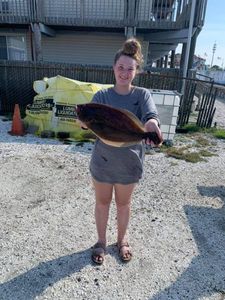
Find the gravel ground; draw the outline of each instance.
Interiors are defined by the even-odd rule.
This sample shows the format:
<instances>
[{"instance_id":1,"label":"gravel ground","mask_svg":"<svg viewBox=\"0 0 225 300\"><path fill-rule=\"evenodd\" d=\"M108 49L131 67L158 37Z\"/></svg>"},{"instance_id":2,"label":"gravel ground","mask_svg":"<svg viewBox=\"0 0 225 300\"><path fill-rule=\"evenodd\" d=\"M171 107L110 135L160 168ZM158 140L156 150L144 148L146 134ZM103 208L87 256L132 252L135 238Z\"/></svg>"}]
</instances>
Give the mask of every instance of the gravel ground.
<instances>
[{"instance_id":1,"label":"gravel ground","mask_svg":"<svg viewBox=\"0 0 225 300\"><path fill-rule=\"evenodd\" d=\"M135 299L168 300L197 299L220 300L225 299L225 181L224 177L225 163L225 141L217 141L213 148L216 155L196 164L170 158L161 152L146 156L144 177L135 191L132 207L132 216L129 231L130 241L135 255L130 263L124 265L119 261L115 245L116 235L115 203L112 203L108 228L108 244L105 264L97 268L90 261L91 247L96 241L96 236L93 212L94 208L94 197L88 167L92 145L86 143L84 147L73 145L64 145L58 141L42 139L29 135L22 137L13 137L7 134L11 122L0 122L0 221L0 300L55 299Z\"/></svg>"}]
</instances>

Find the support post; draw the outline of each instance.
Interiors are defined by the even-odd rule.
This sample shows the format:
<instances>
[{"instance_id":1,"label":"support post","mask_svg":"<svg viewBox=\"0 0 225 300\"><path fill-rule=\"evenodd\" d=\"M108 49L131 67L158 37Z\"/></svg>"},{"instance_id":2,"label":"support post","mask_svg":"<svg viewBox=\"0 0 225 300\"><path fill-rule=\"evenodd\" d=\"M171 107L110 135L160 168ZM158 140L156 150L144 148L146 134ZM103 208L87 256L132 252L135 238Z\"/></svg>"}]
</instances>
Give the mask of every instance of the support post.
<instances>
[{"instance_id":1,"label":"support post","mask_svg":"<svg viewBox=\"0 0 225 300\"><path fill-rule=\"evenodd\" d=\"M170 68L174 68L175 66L175 50L172 50L171 53L171 59L170 64Z\"/></svg>"},{"instance_id":2,"label":"support post","mask_svg":"<svg viewBox=\"0 0 225 300\"><path fill-rule=\"evenodd\" d=\"M194 57L195 50L197 37L199 32L198 31L197 29L193 37L192 38L190 48L190 53L188 63L188 69L191 69L193 65Z\"/></svg>"},{"instance_id":3,"label":"support post","mask_svg":"<svg viewBox=\"0 0 225 300\"><path fill-rule=\"evenodd\" d=\"M181 56L180 63L180 69L184 70L182 69L184 69L184 64L186 53L187 44L185 43L183 43Z\"/></svg>"},{"instance_id":4,"label":"support post","mask_svg":"<svg viewBox=\"0 0 225 300\"><path fill-rule=\"evenodd\" d=\"M136 28L134 27L125 27L125 35L127 39L134 37L136 34Z\"/></svg>"},{"instance_id":5,"label":"support post","mask_svg":"<svg viewBox=\"0 0 225 300\"><path fill-rule=\"evenodd\" d=\"M164 68L167 68L168 60L168 55L165 55L164 66Z\"/></svg>"},{"instance_id":6,"label":"support post","mask_svg":"<svg viewBox=\"0 0 225 300\"><path fill-rule=\"evenodd\" d=\"M38 23L34 23L32 27L33 27L34 37L34 47L35 57L35 61L37 61L38 62L43 60L42 54L41 39L41 34L40 27Z\"/></svg>"}]
</instances>

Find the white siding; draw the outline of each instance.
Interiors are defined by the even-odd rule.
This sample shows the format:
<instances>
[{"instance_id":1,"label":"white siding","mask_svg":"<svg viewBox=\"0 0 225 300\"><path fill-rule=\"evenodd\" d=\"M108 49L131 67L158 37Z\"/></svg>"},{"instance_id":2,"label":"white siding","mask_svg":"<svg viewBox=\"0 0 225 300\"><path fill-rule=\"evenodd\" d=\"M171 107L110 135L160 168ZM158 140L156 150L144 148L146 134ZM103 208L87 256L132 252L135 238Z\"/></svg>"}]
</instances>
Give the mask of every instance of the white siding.
<instances>
[{"instance_id":1,"label":"white siding","mask_svg":"<svg viewBox=\"0 0 225 300\"><path fill-rule=\"evenodd\" d=\"M72 63L79 64L102 65L112 65L115 54L118 49L120 49L125 39L125 34L105 33L89 33L91 32L82 33L71 31L57 31L55 37L49 37L42 34L42 51L43 61ZM16 30L0 30L0 35L5 36L25 36L27 60L32 60L31 55L31 43L29 31L20 29ZM141 41L143 54L145 62L147 61L148 46L148 42L142 40L141 38L137 37Z\"/></svg>"},{"instance_id":2,"label":"white siding","mask_svg":"<svg viewBox=\"0 0 225 300\"><path fill-rule=\"evenodd\" d=\"M71 32L57 32L55 37L53 38L42 36L42 47L43 59L44 61L63 62L80 64L103 65L112 65L113 63L114 56L117 50L121 48L122 44L125 40L125 36L123 34L101 33L103 34L89 33L83 33ZM142 43L143 49L144 58L146 59L148 46L147 42Z\"/></svg>"}]
</instances>

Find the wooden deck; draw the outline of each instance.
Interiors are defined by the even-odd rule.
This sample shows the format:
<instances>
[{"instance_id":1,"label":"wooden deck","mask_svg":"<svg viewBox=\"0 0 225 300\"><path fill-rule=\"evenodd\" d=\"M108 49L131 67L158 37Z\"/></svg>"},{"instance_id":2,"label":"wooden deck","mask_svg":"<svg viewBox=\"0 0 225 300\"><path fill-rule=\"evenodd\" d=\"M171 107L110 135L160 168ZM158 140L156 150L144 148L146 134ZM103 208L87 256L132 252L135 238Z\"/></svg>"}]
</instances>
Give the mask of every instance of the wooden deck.
<instances>
[{"instance_id":1,"label":"wooden deck","mask_svg":"<svg viewBox=\"0 0 225 300\"><path fill-rule=\"evenodd\" d=\"M189 22L191 2L190 0L100 0L13 0L0 0L0 24L27 24L36 22L40 22L47 25L62 26L108 27L113 27L117 28L126 26L147 29L178 29L187 27ZM207 0L198 0L195 17L195 26L202 26L204 22L205 12Z\"/></svg>"}]
</instances>

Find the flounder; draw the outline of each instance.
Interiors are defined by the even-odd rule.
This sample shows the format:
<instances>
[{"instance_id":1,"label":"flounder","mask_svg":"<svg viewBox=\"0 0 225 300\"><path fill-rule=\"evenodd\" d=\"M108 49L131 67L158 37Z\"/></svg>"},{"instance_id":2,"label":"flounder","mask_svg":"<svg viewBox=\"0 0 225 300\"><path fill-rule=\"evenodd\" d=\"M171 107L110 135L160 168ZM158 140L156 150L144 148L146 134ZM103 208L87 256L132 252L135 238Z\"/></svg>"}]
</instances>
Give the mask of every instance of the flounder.
<instances>
[{"instance_id":1,"label":"flounder","mask_svg":"<svg viewBox=\"0 0 225 300\"><path fill-rule=\"evenodd\" d=\"M150 139L156 146L162 142L161 136L160 138L157 133L153 132L145 132L144 126L138 118L134 114L127 110L115 108L111 106L103 104L93 103L89 103L83 104L76 105L76 111L78 119L83 123L100 139L105 143L112 146L119 147L124 147L136 144L143 140Z\"/></svg>"}]
</instances>

